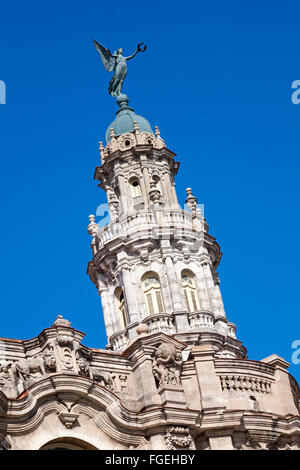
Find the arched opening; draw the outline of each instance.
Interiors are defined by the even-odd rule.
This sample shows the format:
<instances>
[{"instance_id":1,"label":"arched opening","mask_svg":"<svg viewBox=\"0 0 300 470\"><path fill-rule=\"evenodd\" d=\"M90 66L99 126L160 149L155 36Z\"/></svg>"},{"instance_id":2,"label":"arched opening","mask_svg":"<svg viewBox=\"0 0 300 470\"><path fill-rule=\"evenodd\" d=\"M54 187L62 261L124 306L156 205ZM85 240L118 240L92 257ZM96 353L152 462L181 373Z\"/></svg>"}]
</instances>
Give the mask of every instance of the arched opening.
<instances>
[{"instance_id":1,"label":"arched opening","mask_svg":"<svg viewBox=\"0 0 300 470\"><path fill-rule=\"evenodd\" d=\"M154 175L153 178L152 178L155 184L157 191L158 189L161 193L162 191L161 184L161 180L159 176L158 175Z\"/></svg>"},{"instance_id":2,"label":"arched opening","mask_svg":"<svg viewBox=\"0 0 300 470\"><path fill-rule=\"evenodd\" d=\"M200 308L199 300L196 287L195 277L193 273L191 271L187 270L183 270L181 274L182 284L184 291L187 307L190 312L193 312L199 310Z\"/></svg>"},{"instance_id":3,"label":"arched opening","mask_svg":"<svg viewBox=\"0 0 300 470\"><path fill-rule=\"evenodd\" d=\"M117 287L115 291L115 296L117 304L117 308L120 315L120 320L121 326L124 330L129 323L128 316L125 301L124 293L122 288L121 287Z\"/></svg>"},{"instance_id":4,"label":"arched opening","mask_svg":"<svg viewBox=\"0 0 300 470\"><path fill-rule=\"evenodd\" d=\"M97 448L90 444L86 442L79 439L68 437L61 437L63 438L58 438L50 441L41 447L40 450L53 451L86 450L98 450Z\"/></svg>"},{"instance_id":5,"label":"arched opening","mask_svg":"<svg viewBox=\"0 0 300 470\"><path fill-rule=\"evenodd\" d=\"M133 198L141 197L141 188L139 179L136 177L132 177L129 181L130 186L131 194Z\"/></svg>"},{"instance_id":6,"label":"arched opening","mask_svg":"<svg viewBox=\"0 0 300 470\"><path fill-rule=\"evenodd\" d=\"M148 315L151 315L157 313L164 313L164 307L160 283L159 278L157 274L153 272L149 272L142 277L142 281L143 289Z\"/></svg>"}]
</instances>

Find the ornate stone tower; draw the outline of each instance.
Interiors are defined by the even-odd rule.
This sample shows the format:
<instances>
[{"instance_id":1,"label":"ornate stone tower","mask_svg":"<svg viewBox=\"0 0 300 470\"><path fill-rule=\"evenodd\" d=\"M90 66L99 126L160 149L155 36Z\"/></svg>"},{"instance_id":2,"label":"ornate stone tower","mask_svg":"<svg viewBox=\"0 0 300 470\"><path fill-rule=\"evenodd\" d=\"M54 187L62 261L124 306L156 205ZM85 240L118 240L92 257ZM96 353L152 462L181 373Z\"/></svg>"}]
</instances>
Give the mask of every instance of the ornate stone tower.
<instances>
[{"instance_id":1,"label":"ornate stone tower","mask_svg":"<svg viewBox=\"0 0 300 470\"><path fill-rule=\"evenodd\" d=\"M89 348L82 343L84 334L72 327L69 321L60 316L36 337L28 340L0 339L0 450L19 449L75 449L147 450L276 449L300 449L299 385L287 370L290 364L275 354L258 361L247 359L245 347L235 338L235 327L226 317L220 292L217 271L221 256L220 249L214 237L209 234L208 225L189 187L183 210L178 204L174 181L179 165L161 137L158 128L153 132L147 120L135 114L128 104L128 97L118 94L118 114L106 133L107 145L100 143L101 165L96 168L95 177L107 194L110 222L103 226L91 215L88 229L92 237L92 258L88 266L88 274L100 293L108 341L106 349ZM117 93L122 83L124 72L116 70L110 88ZM97 43L100 53L109 58L109 51ZM121 48L115 58L120 59Z\"/></svg>"},{"instance_id":2,"label":"ornate stone tower","mask_svg":"<svg viewBox=\"0 0 300 470\"><path fill-rule=\"evenodd\" d=\"M142 331L150 333L161 331L183 341L189 345L203 343L215 344L220 357L243 357L246 351L235 338L235 325L227 320L220 291L217 270L221 257L220 249L214 237L208 233L208 225L201 212L191 188L187 188L187 196L184 210L179 206L174 181L180 164L175 161L175 154L168 149L156 126L154 134L148 121L134 112L128 105L127 95L120 95L117 99L119 106L116 117L106 132L107 147L100 142L101 166L96 168L95 179L99 180L99 186L106 191L111 223L101 228L96 224L94 216L90 216L89 232L92 236L93 258L88 267L90 278L96 285L100 295L109 345L114 351L122 351Z\"/></svg>"}]
</instances>

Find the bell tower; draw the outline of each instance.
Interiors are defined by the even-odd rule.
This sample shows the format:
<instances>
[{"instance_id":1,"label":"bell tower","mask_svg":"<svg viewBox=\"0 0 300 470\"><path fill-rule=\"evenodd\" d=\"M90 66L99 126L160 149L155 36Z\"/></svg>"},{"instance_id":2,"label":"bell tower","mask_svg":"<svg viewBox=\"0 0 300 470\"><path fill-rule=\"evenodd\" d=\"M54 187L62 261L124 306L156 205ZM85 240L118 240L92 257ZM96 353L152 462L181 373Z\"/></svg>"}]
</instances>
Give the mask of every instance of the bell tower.
<instances>
[{"instance_id":1,"label":"bell tower","mask_svg":"<svg viewBox=\"0 0 300 470\"><path fill-rule=\"evenodd\" d=\"M93 257L88 266L88 273L92 281L97 287L101 300L108 341L108 348L117 351L122 351L140 334L149 334L161 331L183 341L188 345L204 343L213 344L221 357L243 357L245 350L235 336L236 327L226 317L220 291L217 270L221 257L220 247L213 236L209 234L208 225L201 212L191 188L187 188L184 208L179 207L175 186L175 179L179 166L174 153L168 149L157 126L153 131L148 121L134 112L126 95L122 94L117 97L119 108L113 121L106 132L106 147L100 142L101 165L95 169L95 179L99 181L99 186L106 191L111 222L102 228L91 214L88 230L92 238L92 249Z\"/></svg>"}]
</instances>

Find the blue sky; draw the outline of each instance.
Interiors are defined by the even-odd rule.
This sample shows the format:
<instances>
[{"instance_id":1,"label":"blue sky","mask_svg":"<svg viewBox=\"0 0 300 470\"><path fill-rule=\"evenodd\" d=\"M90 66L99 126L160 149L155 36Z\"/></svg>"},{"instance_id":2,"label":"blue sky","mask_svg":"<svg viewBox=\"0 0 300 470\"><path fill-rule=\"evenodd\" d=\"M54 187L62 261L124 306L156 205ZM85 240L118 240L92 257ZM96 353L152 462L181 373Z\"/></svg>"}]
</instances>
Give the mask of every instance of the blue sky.
<instances>
[{"instance_id":1,"label":"blue sky","mask_svg":"<svg viewBox=\"0 0 300 470\"><path fill-rule=\"evenodd\" d=\"M299 44L299 2L257 1L169 1L146 3L134 0L130 2L70 1L0 1L1 28L0 33L0 77L7 85L7 105L0 105L0 135L2 224L0 250L1 262L1 337L30 338L52 324L58 314L63 314L78 329L86 332L85 345L104 348L106 341L99 300L95 287L85 273L90 256L90 237L87 232L88 217L106 198L93 179L94 168L99 164L98 144L115 115L116 103L106 92L109 79L92 44L93 37L112 50L122 45L127 56L133 52L138 42L145 42L148 47L146 54L140 54L131 62L124 89L136 112L147 117L153 127L157 124L169 148L176 152L181 164L176 186L180 203L184 203L186 187L191 186L200 203L204 204L206 219L223 252L220 268L221 287L228 318L238 325L237 335L247 348L249 357L257 360L276 353L291 361L291 343L300 338L299 323L299 136L300 106L291 103L292 81L300 79ZM290 370L300 380L300 365L293 365Z\"/></svg>"}]
</instances>

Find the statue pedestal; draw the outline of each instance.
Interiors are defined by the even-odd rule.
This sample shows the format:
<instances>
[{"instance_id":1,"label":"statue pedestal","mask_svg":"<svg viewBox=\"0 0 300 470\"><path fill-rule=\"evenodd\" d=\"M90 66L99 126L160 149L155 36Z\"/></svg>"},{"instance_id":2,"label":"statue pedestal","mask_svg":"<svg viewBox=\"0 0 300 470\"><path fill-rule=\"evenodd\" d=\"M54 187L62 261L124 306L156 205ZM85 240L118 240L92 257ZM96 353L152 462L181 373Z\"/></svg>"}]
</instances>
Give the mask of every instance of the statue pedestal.
<instances>
[{"instance_id":1,"label":"statue pedestal","mask_svg":"<svg viewBox=\"0 0 300 470\"><path fill-rule=\"evenodd\" d=\"M161 397L162 405L164 406L168 406L168 405L172 406L176 405L178 407L182 408L186 408L184 391L182 386L174 385L162 385L158 390L158 392Z\"/></svg>"}]
</instances>

